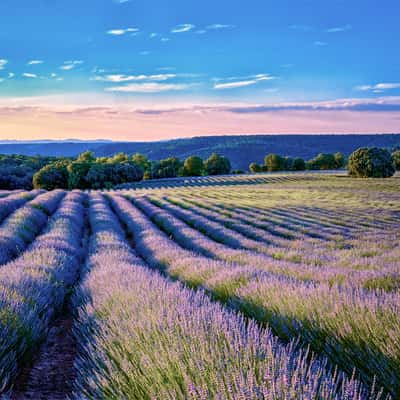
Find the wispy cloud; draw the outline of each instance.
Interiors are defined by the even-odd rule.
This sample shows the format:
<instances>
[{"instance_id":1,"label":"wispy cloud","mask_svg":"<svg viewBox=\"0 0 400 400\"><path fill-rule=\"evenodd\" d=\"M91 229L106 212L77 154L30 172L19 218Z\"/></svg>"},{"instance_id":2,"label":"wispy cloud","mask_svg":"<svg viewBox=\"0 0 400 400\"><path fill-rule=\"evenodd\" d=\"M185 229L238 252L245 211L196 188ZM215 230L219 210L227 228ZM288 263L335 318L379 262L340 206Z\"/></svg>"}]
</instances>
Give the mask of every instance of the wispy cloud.
<instances>
[{"instance_id":1,"label":"wispy cloud","mask_svg":"<svg viewBox=\"0 0 400 400\"><path fill-rule=\"evenodd\" d=\"M8 73L8 78L11 79L14 77L15 77L15 73L11 72Z\"/></svg>"},{"instance_id":2,"label":"wispy cloud","mask_svg":"<svg viewBox=\"0 0 400 400\"><path fill-rule=\"evenodd\" d=\"M212 24L200 29L196 30L195 33L198 34L205 34L208 32L212 31L216 31L230 29L236 28L236 25L230 24L225 24L215 23L217 24Z\"/></svg>"},{"instance_id":3,"label":"wispy cloud","mask_svg":"<svg viewBox=\"0 0 400 400\"><path fill-rule=\"evenodd\" d=\"M83 61L79 60L73 60L69 61L65 61L63 65L61 66L60 67L61 70L68 71L73 69L77 66L83 64Z\"/></svg>"},{"instance_id":4,"label":"wispy cloud","mask_svg":"<svg viewBox=\"0 0 400 400\"><path fill-rule=\"evenodd\" d=\"M114 3L121 4L127 3L131 1L132 0L113 0Z\"/></svg>"},{"instance_id":5,"label":"wispy cloud","mask_svg":"<svg viewBox=\"0 0 400 400\"><path fill-rule=\"evenodd\" d=\"M131 84L123 86L117 86L105 89L105 91L115 92L132 93L157 93L171 91L181 91L189 88L194 85L188 84L181 84L163 83L147 82L149 83Z\"/></svg>"},{"instance_id":6,"label":"wispy cloud","mask_svg":"<svg viewBox=\"0 0 400 400\"><path fill-rule=\"evenodd\" d=\"M335 33L347 31L352 29L352 25L348 24L346 24L346 25L334 27L332 27L326 30L327 33Z\"/></svg>"},{"instance_id":7,"label":"wispy cloud","mask_svg":"<svg viewBox=\"0 0 400 400\"><path fill-rule=\"evenodd\" d=\"M224 29L235 28L235 25L229 24L213 24L206 27L207 30L217 30Z\"/></svg>"},{"instance_id":8,"label":"wispy cloud","mask_svg":"<svg viewBox=\"0 0 400 400\"><path fill-rule=\"evenodd\" d=\"M316 46L321 46L319 47L327 46L328 43L323 41L315 41L314 44Z\"/></svg>"},{"instance_id":9,"label":"wispy cloud","mask_svg":"<svg viewBox=\"0 0 400 400\"><path fill-rule=\"evenodd\" d=\"M212 133L217 134L285 133L289 134L302 133L384 133L399 132L400 97L369 99L345 99L322 102L255 104L217 104L213 103L189 104L170 103L163 100L157 104L151 97L147 107L142 99L127 98L125 102L99 101L99 95L94 99L87 99L80 104L76 102L76 95L69 104L68 96L60 95L46 98L38 97L34 99L14 99L0 98L0 130L9 132L8 137L17 137L25 139L36 139L51 136L55 139L72 137L78 131L84 133L85 138L110 138L110 131L113 139L122 141L131 140L133 134L136 140L159 140L180 136L190 137ZM29 123L29 131L25 128Z\"/></svg>"},{"instance_id":10,"label":"wispy cloud","mask_svg":"<svg viewBox=\"0 0 400 400\"><path fill-rule=\"evenodd\" d=\"M27 65L39 65L44 63L44 61L42 60L31 60L29 61L28 61Z\"/></svg>"},{"instance_id":11,"label":"wispy cloud","mask_svg":"<svg viewBox=\"0 0 400 400\"><path fill-rule=\"evenodd\" d=\"M373 91L378 93L387 90L400 89L400 83L377 83L379 84L371 85L363 85L355 87L356 90L363 91Z\"/></svg>"},{"instance_id":12,"label":"wispy cloud","mask_svg":"<svg viewBox=\"0 0 400 400\"><path fill-rule=\"evenodd\" d=\"M254 85L261 81L267 81L277 79L276 77L268 74L259 74L255 75L252 75L244 77L234 77L223 79L228 82L219 83L214 83L214 89L221 90L228 89L232 89L249 86ZM221 79L216 79L217 82Z\"/></svg>"},{"instance_id":13,"label":"wispy cloud","mask_svg":"<svg viewBox=\"0 0 400 400\"><path fill-rule=\"evenodd\" d=\"M255 80L249 80L245 81L239 81L226 83L222 83L214 84L214 89L233 89L237 88L244 87L256 84L258 82Z\"/></svg>"},{"instance_id":14,"label":"wispy cloud","mask_svg":"<svg viewBox=\"0 0 400 400\"><path fill-rule=\"evenodd\" d=\"M64 79L64 78L57 76L59 75L55 73L51 73L50 76L52 78L56 81L63 81Z\"/></svg>"},{"instance_id":15,"label":"wispy cloud","mask_svg":"<svg viewBox=\"0 0 400 400\"><path fill-rule=\"evenodd\" d=\"M136 34L140 31L139 30L138 28L121 28L119 29L112 29L107 31L106 33L110 35L119 36L125 35L130 33L131 34Z\"/></svg>"},{"instance_id":16,"label":"wispy cloud","mask_svg":"<svg viewBox=\"0 0 400 400\"><path fill-rule=\"evenodd\" d=\"M400 97L398 98L364 99L347 99L322 102L287 103L264 105L231 107L227 107L226 110L233 113L245 114L262 113L267 113L277 111L324 111L328 112L341 111L368 112L400 112Z\"/></svg>"},{"instance_id":17,"label":"wispy cloud","mask_svg":"<svg viewBox=\"0 0 400 400\"><path fill-rule=\"evenodd\" d=\"M155 82L164 81L174 78L178 75L174 74L167 74L145 75L146 74L138 75L124 75L112 74L114 75L98 76L94 77L93 80L98 81L117 83L123 82L138 81L151 81Z\"/></svg>"},{"instance_id":18,"label":"wispy cloud","mask_svg":"<svg viewBox=\"0 0 400 400\"><path fill-rule=\"evenodd\" d=\"M26 78L30 78L34 79L37 78L37 75L32 73L23 73L22 76Z\"/></svg>"},{"instance_id":19,"label":"wispy cloud","mask_svg":"<svg viewBox=\"0 0 400 400\"><path fill-rule=\"evenodd\" d=\"M4 69L7 64L8 64L8 60L4 59L0 59L0 70Z\"/></svg>"},{"instance_id":20,"label":"wispy cloud","mask_svg":"<svg viewBox=\"0 0 400 400\"><path fill-rule=\"evenodd\" d=\"M194 29L195 27L195 25L191 24L182 24L178 25L171 30L171 33L181 33L188 32Z\"/></svg>"}]
</instances>

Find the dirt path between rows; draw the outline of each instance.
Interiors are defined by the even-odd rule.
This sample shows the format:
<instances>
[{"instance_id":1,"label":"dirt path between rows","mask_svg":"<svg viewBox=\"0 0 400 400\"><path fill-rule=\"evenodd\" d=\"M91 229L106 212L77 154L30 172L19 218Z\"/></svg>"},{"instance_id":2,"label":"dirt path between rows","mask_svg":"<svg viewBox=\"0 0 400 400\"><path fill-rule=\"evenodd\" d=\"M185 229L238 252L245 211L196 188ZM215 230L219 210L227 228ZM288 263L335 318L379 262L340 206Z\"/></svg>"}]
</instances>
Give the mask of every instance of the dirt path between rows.
<instances>
[{"instance_id":1,"label":"dirt path between rows","mask_svg":"<svg viewBox=\"0 0 400 400\"><path fill-rule=\"evenodd\" d=\"M70 316L65 316L57 319L49 332L47 339L40 349L31 367L24 368L16 382L10 400L23 400L27 399L36 400L63 400L68 398L72 391L72 383L75 377L75 372L73 366L76 350L76 344L72 334L73 318Z\"/></svg>"}]
</instances>

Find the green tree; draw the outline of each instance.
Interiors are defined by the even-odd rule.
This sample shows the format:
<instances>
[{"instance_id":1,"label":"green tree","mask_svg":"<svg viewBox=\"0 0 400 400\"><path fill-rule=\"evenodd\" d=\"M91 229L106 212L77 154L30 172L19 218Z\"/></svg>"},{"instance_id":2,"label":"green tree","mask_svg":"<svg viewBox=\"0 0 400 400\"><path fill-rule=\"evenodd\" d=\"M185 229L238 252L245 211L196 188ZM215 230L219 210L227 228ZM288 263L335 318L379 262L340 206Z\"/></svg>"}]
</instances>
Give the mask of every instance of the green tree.
<instances>
[{"instance_id":1,"label":"green tree","mask_svg":"<svg viewBox=\"0 0 400 400\"><path fill-rule=\"evenodd\" d=\"M262 166L261 166L258 164L254 162L249 165L249 169L251 173L257 173L262 172Z\"/></svg>"},{"instance_id":2,"label":"green tree","mask_svg":"<svg viewBox=\"0 0 400 400\"><path fill-rule=\"evenodd\" d=\"M93 189L111 188L112 186L124 183L140 181L143 177L143 171L139 166L132 162L124 162L120 163L93 163L85 177L85 181L88 186Z\"/></svg>"},{"instance_id":3,"label":"green tree","mask_svg":"<svg viewBox=\"0 0 400 400\"><path fill-rule=\"evenodd\" d=\"M298 171L304 171L306 169L306 165L305 161L301 158L297 157L299 158L295 158L293 162L293 170Z\"/></svg>"},{"instance_id":4,"label":"green tree","mask_svg":"<svg viewBox=\"0 0 400 400\"><path fill-rule=\"evenodd\" d=\"M181 168L183 165L179 159L175 157L171 157L157 162L153 162L151 168L151 173L152 179L157 179L170 178L177 177Z\"/></svg>"},{"instance_id":5,"label":"green tree","mask_svg":"<svg viewBox=\"0 0 400 400\"><path fill-rule=\"evenodd\" d=\"M109 163L99 162L92 164L86 175L85 180L88 186L93 189L111 188L113 184L113 171L114 165Z\"/></svg>"},{"instance_id":6,"label":"green tree","mask_svg":"<svg viewBox=\"0 0 400 400\"><path fill-rule=\"evenodd\" d=\"M203 161L200 157L196 156L192 156L187 158L184 162L184 172L185 176L201 176L203 173L204 169L204 165Z\"/></svg>"},{"instance_id":7,"label":"green tree","mask_svg":"<svg viewBox=\"0 0 400 400\"><path fill-rule=\"evenodd\" d=\"M344 167L345 167L345 158L343 154L339 152L338 152L334 154L335 163L336 167L336 169L340 169Z\"/></svg>"},{"instance_id":8,"label":"green tree","mask_svg":"<svg viewBox=\"0 0 400 400\"><path fill-rule=\"evenodd\" d=\"M392 153L392 157L394 162L395 169L398 171L400 171L400 150L397 150Z\"/></svg>"},{"instance_id":9,"label":"green tree","mask_svg":"<svg viewBox=\"0 0 400 400\"><path fill-rule=\"evenodd\" d=\"M395 169L393 159L390 153L385 149L378 148L374 147L375 148L360 148L353 152L349 158L348 167L349 175L353 177L362 177L385 178L393 176L395 172Z\"/></svg>"},{"instance_id":10,"label":"green tree","mask_svg":"<svg viewBox=\"0 0 400 400\"><path fill-rule=\"evenodd\" d=\"M114 156L109 158L108 161L110 163L120 163L129 161L129 158L127 154L122 152L115 154Z\"/></svg>"},{"instance_id":11,"label":"green tree","mask_svg":"<svg viewBox=\"0 0 400 400\"><path fill-rule=\"evenodd\" d=\"M93 164L92 162L81 162L77 160L69 164L67 168L68 172L68 188L72 190L73 189L89 189L90 187L86 179L86 175L87 175L90 169Z\"/></svg>"},{"instance_id":12,"label":"green tree","mask_svg":"<svg viewBox=\"0 0 400 400\"><path fill-rule=\"evenodd\" d=\"M33 188L38 189L53 190L59 188L64 189L68 188L68 169L69 161L59 161L45 166L33 175Z\"/></svg>"},{"instance_id":13,"label":"green tree","mask_svg":"<svg viewBox=\"0 0 400 400\"><path fill-rule=\"evenodd\" d=\"M139 166L132 162L126 161L128 162L117 163L113 165L112 175L113 179L112 180L113 184L117 184L124 183L141 181L144 175L143 171Z\"/></svg>"},{"instance_id":14,"label":"green tree","mask_svg":"<svg viewBox=\"0 0 400 400\"><path fill-rule=\"evenodd\" d=\"M266 165L268 171L270 172L277 171L281 171L285 169L285 159L277 154L271 153L265 157L265 167Z\"/></svg>"},{"instance_id":15,"label":"green tree","mask_svg":"<svg viewBox=\"0 0 400 400\"><path fill-rule=\"evenodd\" d=\"M327 170L336 169L336 162L335 157L333 154L325 153L320 153L319 155L312 159L307 162L307 168L313 170Z\"/></svg>"},{"instance_id":16,"label":"green tree","mask_svg":"<svg viewBox=\"0 0 400 400\"><path fill-rule=\"evenodd\" d=\"M141 167L144 172L149 171L150 171L151 167L151 163L148 159L147 156L140 153L135 153L131 158L132 162Z\"/></svg>"},{"instance_id":17,"label":"green tree","mask_svg":"<svg viewBox=\"0 0 400 400\"><path fill-rule=\"evenodd\" d=\"M96 159L93 152L91 151L85 151L78 156L76 161L79 163L90 163L95 162Z\"/></svg>"},{"instance_id":18,"label":"green tree","mask_svg":"<svg viewBox=\"0 0 400 400\"><path fill-rule=\"evenodd\" d=\"M231 165L230 160L226 158L215 153L214 153L205 161L204 166L207 175L216 175L229 174L231 170Z\"/></svg>"},{"instance_id":19,"label":"green tree","mask_svg":"<svg viewBox=\"0 0 400 400\"><path fill-rule=\"evenodd\" d=\"M294 170L294 159L290 157L285 157L284 160L284 170L289 171L290 171Z\"/></svg>"}]
</instances>

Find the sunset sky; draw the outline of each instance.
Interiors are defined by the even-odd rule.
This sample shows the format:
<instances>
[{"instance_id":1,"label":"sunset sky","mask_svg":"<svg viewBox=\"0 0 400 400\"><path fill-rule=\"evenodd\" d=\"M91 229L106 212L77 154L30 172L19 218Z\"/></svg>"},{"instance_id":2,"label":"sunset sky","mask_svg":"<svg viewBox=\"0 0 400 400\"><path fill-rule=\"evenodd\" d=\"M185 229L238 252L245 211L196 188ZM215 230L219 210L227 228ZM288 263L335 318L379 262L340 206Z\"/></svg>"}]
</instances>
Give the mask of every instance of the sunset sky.
<instances>
[{"instance_id":1,"label":"sunset sky","mask_svg":"<svg viewBox=\"0 0 400 400\"><path fill-rule=\"evenodd\" d=\"M397 0L274 0L204 0L200 1L180 0L2 0L0 6L0 140L15 139L60 139L64 138L130 140L154 140L199 135L277 133L400 133L400 6Z\"/></svg>"}]
</instances>

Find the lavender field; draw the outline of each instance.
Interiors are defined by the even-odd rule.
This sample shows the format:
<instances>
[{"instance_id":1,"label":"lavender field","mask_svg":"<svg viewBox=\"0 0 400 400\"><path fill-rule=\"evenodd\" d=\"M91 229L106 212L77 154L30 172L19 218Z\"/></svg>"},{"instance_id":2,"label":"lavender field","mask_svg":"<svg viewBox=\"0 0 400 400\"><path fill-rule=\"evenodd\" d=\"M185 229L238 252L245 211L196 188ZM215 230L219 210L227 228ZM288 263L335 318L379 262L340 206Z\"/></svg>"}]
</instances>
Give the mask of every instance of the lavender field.
<instances>
[{"instance_id":1,"label":"lavender field","mask_svg":"<svg viewBox=\"0 0 400 400\"><path fill-rule=\"evenodd\" d=\"M263 399L331 399L364 400L400 398L400 176L387 179L356 179L330 174L293 174L219 179L203 181L186 179L103 192L62 191L1 192L0 200L0 398L7 399Z\"/></svg>"}]
</instances>

